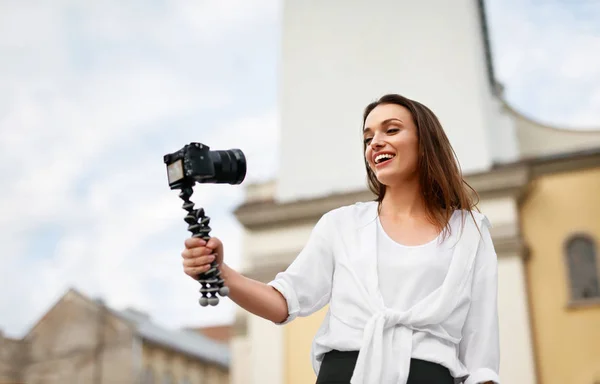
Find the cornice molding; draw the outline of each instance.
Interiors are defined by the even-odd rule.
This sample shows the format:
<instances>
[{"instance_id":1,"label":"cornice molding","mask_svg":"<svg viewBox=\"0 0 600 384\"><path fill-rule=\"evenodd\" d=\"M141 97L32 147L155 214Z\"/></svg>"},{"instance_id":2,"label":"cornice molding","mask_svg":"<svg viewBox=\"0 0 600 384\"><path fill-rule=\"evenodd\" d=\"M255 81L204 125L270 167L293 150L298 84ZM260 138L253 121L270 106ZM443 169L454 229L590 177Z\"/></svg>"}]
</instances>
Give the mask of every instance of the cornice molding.
<instances>
[{"instance_id":1,"label":"cornice molding","mask_svg":"<svg viewBox=\"0 0 600 384\"><path fill-rule=\"evenodd\" d=\"M530 173L532 178L536 178L541 176L559 173L568 172L593 168L600 167L600 147L591 150L579 151L575 153L559 154L531 160L530 165L531 170Z\"/></svg>"},{"instance_id":2,"label":"cornice molding","mask_svg":"<svg viewBox=\"0 0 600 384\"><path fill-rule=\"evenodd\" d=\"M276 275L277 273L285 271L285 270L297 255L297 253L287 253L283 254L274 254L263 262L262 264L242 272L243 275L249 278L266 284L272 280Z\"/></svg>"},{"instance_id":3,"label":"cornice molding","mask_svg":"<svg viewBox=\"0 0 600 384\"><path fill-rule=\"evenodd\" d=\"M293 202L279 203L271 199L255 202L250 202L243 204L236 209L234 213L239 222L245 227L250 230L266 228L292 224L296 222L302 222L316 220L324 213L344 205L349 205L359 201L366 201L371 200L375 197L368 191L354 192L335 194L313 199L298 200Z\"/></svg>"},{"instance_id":4,"label":"cornice molding","mask_svg":"<svg viewBox=\"0 0 600 384\"><path fill-rule=\"evenodd\" d=\"M246 229L251 230L265 229L271 227L287 226L302 222L314 222L325 213L333 209L361 201L370 201L376 198L369 190L365 190L334 194L322 197L279 203L272 199L246 202L233 211L237 219ZM528 182L529 176L527 167L518 164L512 166L495 169L491 171L468 175L464 179L477 192L481 199L491 198L499 196L509 196L517 198L522 194Z\"/></svg>"},{"instance_id":5,"label":"cornice molding","mask_svg":"<svg viewBox=\"0 0 600 384\"><path fill-rule=\"evenodd\" d=\"M490 231L495 250L498 258L517 255L525 260L528 258L528 250L519 230L518 223L513 223L509 224L505 224L491 227Z\"/></svg>"}]
</instances>

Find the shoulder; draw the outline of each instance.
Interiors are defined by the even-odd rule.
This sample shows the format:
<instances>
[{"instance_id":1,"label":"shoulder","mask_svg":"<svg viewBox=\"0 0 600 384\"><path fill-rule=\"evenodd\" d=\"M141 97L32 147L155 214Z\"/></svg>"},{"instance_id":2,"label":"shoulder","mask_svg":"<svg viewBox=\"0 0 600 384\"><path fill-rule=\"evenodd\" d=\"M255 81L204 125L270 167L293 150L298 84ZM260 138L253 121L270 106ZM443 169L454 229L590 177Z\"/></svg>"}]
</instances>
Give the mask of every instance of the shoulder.
<instances>
[{"instance_id":1,"label":"shoulder","mask_svg":"<svg viewBox=\"0 0 600 384\"><path fill-rule=\"evenodd\" d=\"M345 232L350 232L360 228L376 220L378 203L375 201L359 202L351 204L340 206L332 209L324 213L316 223L315 230L322 233Z\"/></svg>"},{"instance_id":2,"label":"shoulder","mask_svg":"<svg viewBox=\"0 0 600 384\"><path fill-rule=\"evenodd\" d=\"M341 223L355 223L358 225L364 224L376 218L377 214L377 209L378 203L375 201L368 201L366 202L358 202L351 204L342 206L332 209L324 214L321 218L327 221Z\"/></svg>"},{"instance_id":3,"label":"shoulder","mask_svg":"<svg viewBox=\"0 0 600 384\"><path fill-rule=\"evenodd\" d=\"M336 233L349 233L365 225L370 221L376 220L377 210L377 202L359 202L334 208L322 214L313 228L312 232L317 235L326 238Z\"/></svg>"},{"instance_id":4,"label":"shoulder","mask_svg":"<svg viewBox=\"0 0 600 384\"><path fill-rule=\"evenodd\" d=\"M492 226L490 221L486 215L477 211L462 210L457 212L456 217L464 216L464 230L461 231L460 240L470 242L472 244L477 246L479 257L488 260L485 262L490 262L495 263L496 255L492 237L490 230ZM461 223L455 220L455 225L459 225ZM462 229L457 226L457 230L459 231Z\"/></svg>"},{"instance_id":5,"label":"shoulder","mask_svg":"<svg viewBox=\"0 0 600 384\"><path fill-rule=\"evenodd\" d=\"M491 228L491 222L485 214L475 210L456 210L453 215L449 224L451 236L459 242L466 242L481 247L482 245L487 248L489 246L493 247L492 239L490 230Z\"/></svg>"},{"instance_id":6,"label":"shoulder","mask_svg":"<svg viewBox=\"0 0 600 384\"><path fill-rule=\"evenodd\" d=\"M451 219L451 226L464 225L474 225L480 230L486 229L487 230L492 226L490 221L487 216L480 212L476 210L466 210L456 210L453 215Z\"/></svg>"}]
</instances>

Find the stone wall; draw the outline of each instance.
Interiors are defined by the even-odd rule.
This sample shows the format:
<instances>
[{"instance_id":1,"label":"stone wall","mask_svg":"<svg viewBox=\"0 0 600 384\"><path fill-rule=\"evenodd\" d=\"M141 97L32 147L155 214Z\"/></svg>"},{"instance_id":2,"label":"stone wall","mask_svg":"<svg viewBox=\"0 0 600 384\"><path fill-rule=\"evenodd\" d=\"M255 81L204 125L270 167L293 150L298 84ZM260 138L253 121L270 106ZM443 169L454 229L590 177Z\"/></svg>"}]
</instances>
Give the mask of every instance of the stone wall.
<instances>
[{"instance_id":1,"label":"stone wall","mask_svg":"<svg viewBox=\"0 0 600 384\"><path fill-rule=\"evenodd\" d=\"M190 358L186 356L155 345L147 343L143 345L143 357L142 361L144 377L151 376L154 380L148 380L147 382L161 383L165 382L178 383L229 384L229 370L222 367L195 359ZM170 381L166 380L170 377Z\"/></svg>"},{"instance_id":2,"label":"stone wall","mask_svg":"<svg viewBox=\"0 0 600 384\"><path fill-rule=\"evenodd\" d=\"M25 363L26 343L20 340L5 337L0 331L0 384L6 384L21 383L21 373Z\"/></svg>"},{"instance_id":3,"label":"stone wall","mask_svg":"<svg viewBox=\"0 0 600 384\"><path fill-rule=\"evenodd\" d=\"M133 382L133 333L128 324L121 319L111 314L104 306L81 297L74 293L69 293L54 306L37 324L25 338L29 345L26 366L23 370L23 379L29 384L98 383L124 384Z\"/></svg>"}]
</instances>

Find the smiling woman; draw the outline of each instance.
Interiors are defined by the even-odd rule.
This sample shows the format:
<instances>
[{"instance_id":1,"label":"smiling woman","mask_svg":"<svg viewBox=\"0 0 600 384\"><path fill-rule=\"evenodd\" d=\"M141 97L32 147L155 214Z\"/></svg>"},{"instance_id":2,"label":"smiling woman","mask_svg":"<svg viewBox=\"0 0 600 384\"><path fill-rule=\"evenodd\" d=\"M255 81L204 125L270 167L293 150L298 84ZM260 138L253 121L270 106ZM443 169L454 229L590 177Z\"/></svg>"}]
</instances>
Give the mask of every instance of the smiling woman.
<instances>
[{"instance_id":1,"label":"smiling woman","mask_svg":"<svg viewBox=\"0 0 600 384\"><path fill-rule=\"evenodd\" d=\"M499 383L499 351L497 297L497 260L486 217L475 210L474 192L463 180L456 157L440 123L432 111L420 103L398 95L386 95L366 107L363 117L364 159L369 185L378 198L374 201L356 203L331 210L322 216L314 228L304 248L287 269L267 284L245 277L223 263L223 244L214 237L207 243L199 239L187 239L182 253L185 273L192 277L205 270L216 257L232 300L247 311L278 324L287 324L299 316L308 316L329 304L329 310L313 341L312 360L318 384L348 383L357 384L413 384L422 383L453 384L461 382L468 384Z\"/></svg>"},{"instance_id":2,"label":"smiling woman","mask_svg":"<svg viewBox=\"0 0 600 384\"><path fill-rule=\"evenodd\" d=\"M446 228L446 224L456 209L472 210L476 204L473 200L474 191L462 178L456 156L439 120L429 108L422 104L399 95L392 94L383 96L379 100L368 105L365 109L363 117L363 126L365 161L369 187L376 195L380 203L384 201L386 190L402 191L403 195L418 196L417 191L421 194L428 219L434 223L438 231Z\"/></svg>"}]
</instances>

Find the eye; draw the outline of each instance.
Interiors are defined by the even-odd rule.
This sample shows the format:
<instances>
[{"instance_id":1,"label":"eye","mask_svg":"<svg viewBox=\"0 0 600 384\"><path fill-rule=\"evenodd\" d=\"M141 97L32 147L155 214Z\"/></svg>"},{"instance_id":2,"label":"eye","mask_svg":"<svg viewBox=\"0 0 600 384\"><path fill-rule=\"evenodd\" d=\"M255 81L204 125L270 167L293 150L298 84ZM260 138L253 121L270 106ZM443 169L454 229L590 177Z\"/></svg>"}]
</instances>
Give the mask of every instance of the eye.
<instances>
[{"instance_id":1,"label":"eye","mask_svg":"<svg viewBox=\"0 0 600 384\"><path fill-rule=\"evenodd\" d=\"M365 138L364 140L364 144L367 145L371 142L372 138Z\"/></svg>"},{"instance_id":2,"label":"eye","mask_svg":"<svg viewBox=\"0 0 600 384\"><path fill-rule=\"evenodd\" d=\"M399 128L391 127L393 128L389 128L387 131L388 134L392 134L395 133L399 131Z\"/></svg>"}]
</instances>

